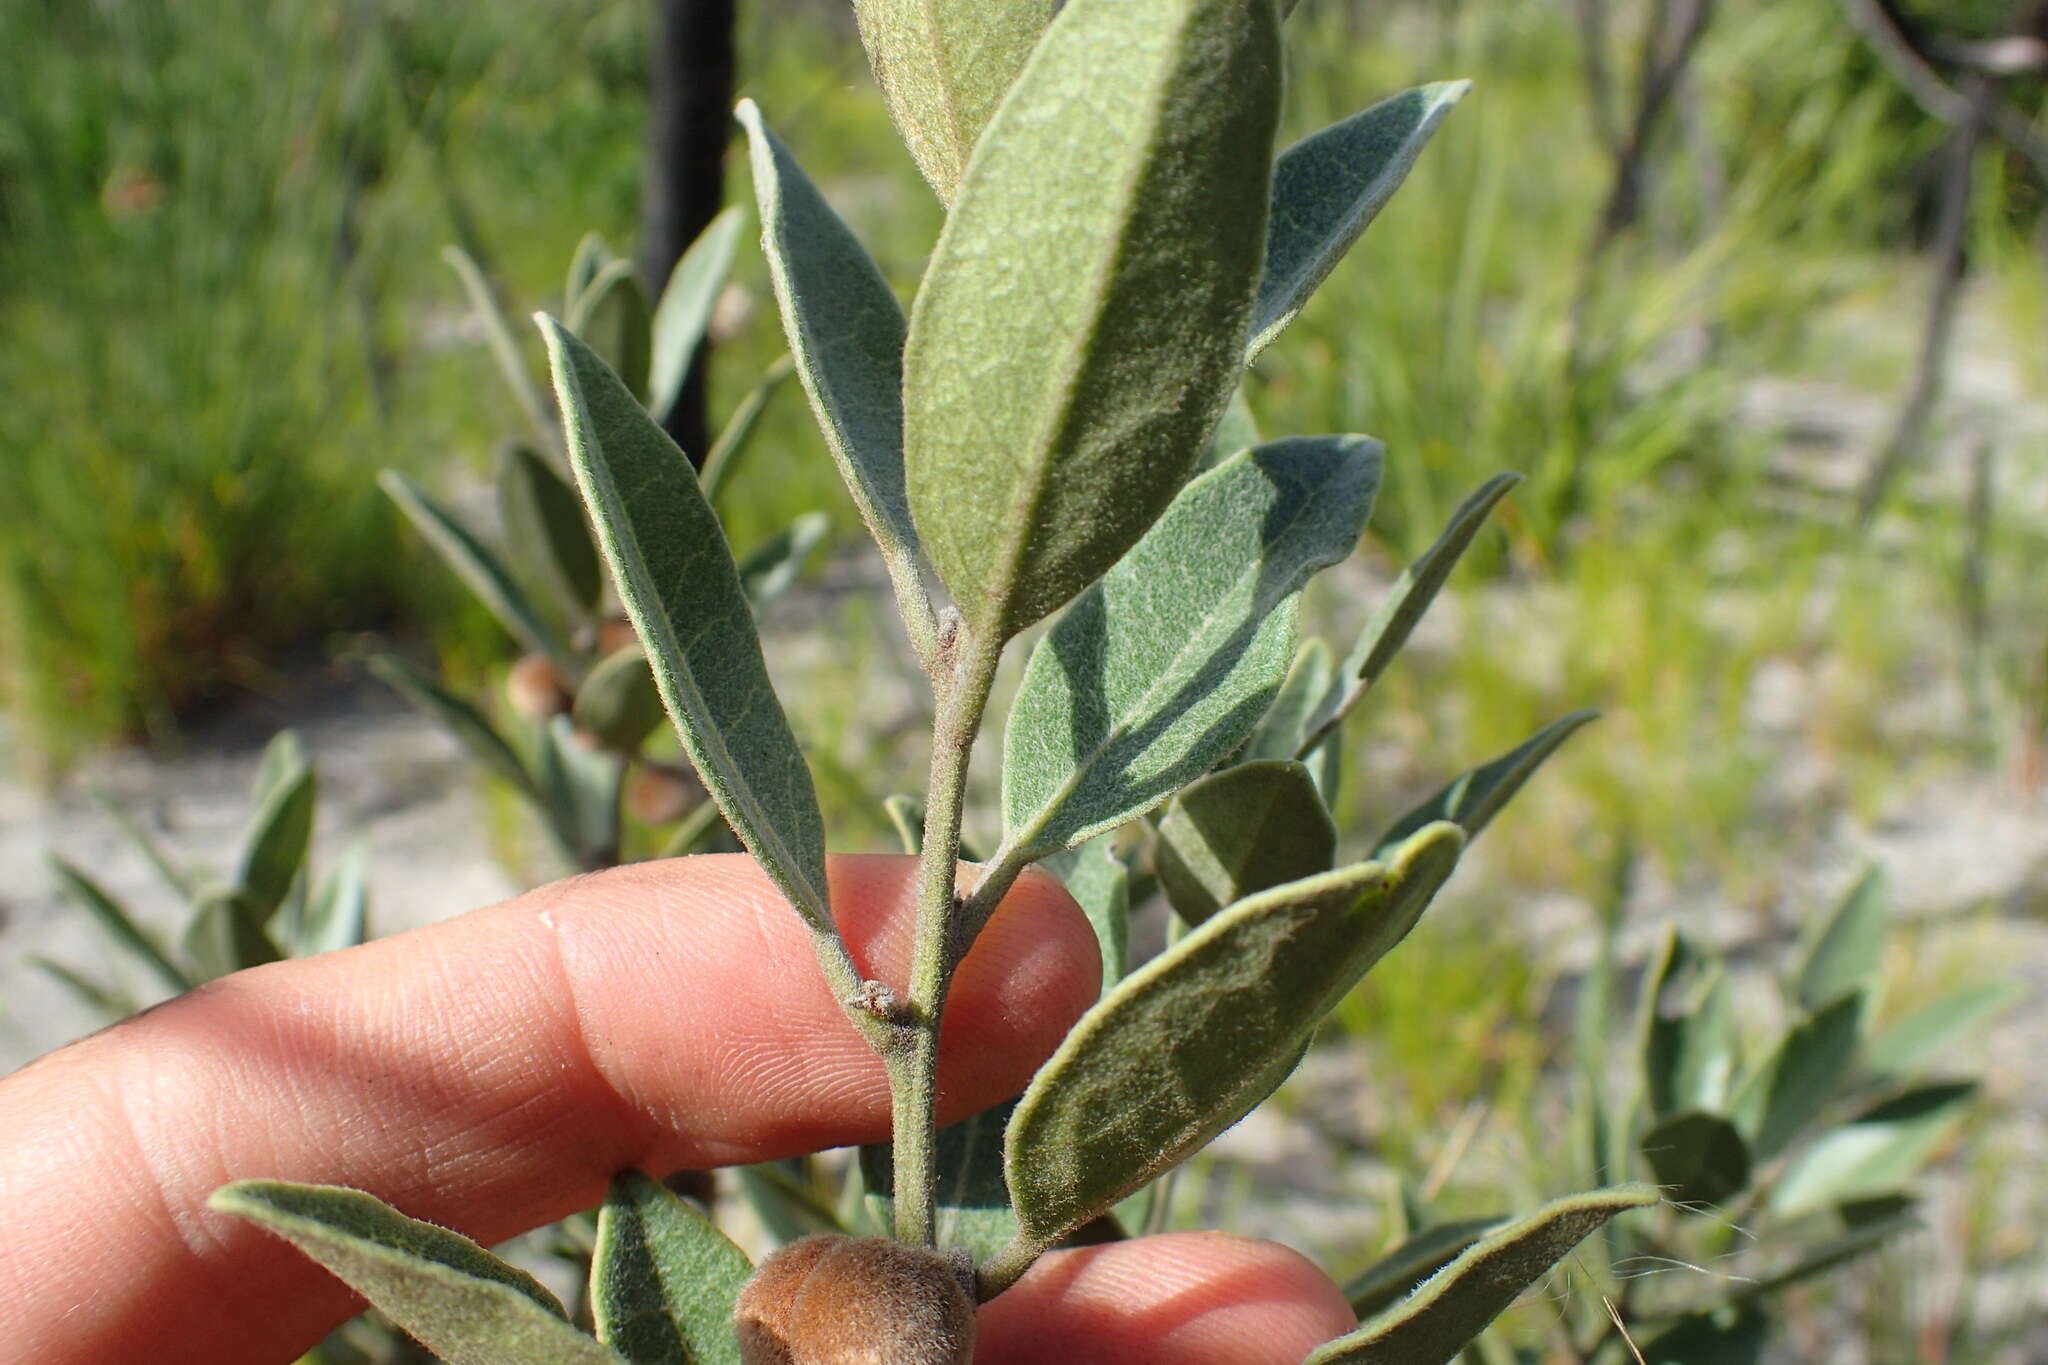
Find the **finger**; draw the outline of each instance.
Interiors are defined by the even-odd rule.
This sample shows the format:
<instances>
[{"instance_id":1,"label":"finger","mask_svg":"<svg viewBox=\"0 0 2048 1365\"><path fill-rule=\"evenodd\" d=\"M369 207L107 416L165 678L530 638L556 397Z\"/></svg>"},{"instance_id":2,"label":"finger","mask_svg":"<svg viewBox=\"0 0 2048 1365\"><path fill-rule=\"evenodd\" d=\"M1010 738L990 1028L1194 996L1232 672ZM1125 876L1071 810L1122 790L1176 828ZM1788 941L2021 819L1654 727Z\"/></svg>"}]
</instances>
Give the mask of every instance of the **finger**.
<instances>
[{"instance_id":1,"label":"finger","mask_svg":"<svg viewBox=\"0 0 2048 1365\"><path fill-rule=\"evenodd\" d=\"M1193 1365L1296 1365L1313 1348L1352 1329L1357 1322L1338 1288L1309 1261L1286 1247L1217 1233L1182 1233L1047 1254L1012 1288L983 1307L978 1318L975 1365Z\"/></svg>"},{"instance_id":2,"label":"finger","mask_svg":"<svg viewBox=\"0 0 2048 1365\"><path fill-rule=\"evenodd\" d=\"M0 1205L9 1209L9 1255L0 1258L0 1338L35 1360L288 1361L354 1306L316 1267L251 1225L204 1210L206 1195L231 1178L270 1177L366 1187L412 1215L455 1227L489 1244L597 1202L610 1174L759 1160L887 1136L888 1094L883 1069L823 982L804 925L747 857L644 864L562 882L495 908L325 958L277 964L231 976L39 1062L0 1086ZM959 1118L1017 1092L1097 991L1099 954L1083 916L1050 877L1021 880L959 970L945 1019L941 1115ZM830 861L833 913L861 971L903 989L910 955L912 859L848 857Z\"/></svg>"}]
</instances>

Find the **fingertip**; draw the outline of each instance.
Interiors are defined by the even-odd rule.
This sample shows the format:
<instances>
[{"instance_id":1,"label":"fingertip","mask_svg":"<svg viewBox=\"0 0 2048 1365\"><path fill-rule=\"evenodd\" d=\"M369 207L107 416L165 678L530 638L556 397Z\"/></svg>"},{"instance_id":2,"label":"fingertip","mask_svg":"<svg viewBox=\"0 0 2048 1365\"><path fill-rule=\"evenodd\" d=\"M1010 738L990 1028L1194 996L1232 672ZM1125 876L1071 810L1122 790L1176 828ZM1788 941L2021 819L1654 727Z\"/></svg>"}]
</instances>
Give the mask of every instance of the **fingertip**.
<instances>
[{"instance_id":1,"label":"fingertip","mask_svg":"<svg viewBox=\"0 0 2048 1365\"><path fill-rule=\"evenodd\" d=\"M1284 1246L1215 1232L1171 1234L1046 1255L1017 1285L981 1309L976 1365L1028 1365L1051 1358L1075 1365L1295 1365L1314 1348L1353 1329L1356 1321L1339 1288L1304 1256Z\"/></svg>"}]
</instances>

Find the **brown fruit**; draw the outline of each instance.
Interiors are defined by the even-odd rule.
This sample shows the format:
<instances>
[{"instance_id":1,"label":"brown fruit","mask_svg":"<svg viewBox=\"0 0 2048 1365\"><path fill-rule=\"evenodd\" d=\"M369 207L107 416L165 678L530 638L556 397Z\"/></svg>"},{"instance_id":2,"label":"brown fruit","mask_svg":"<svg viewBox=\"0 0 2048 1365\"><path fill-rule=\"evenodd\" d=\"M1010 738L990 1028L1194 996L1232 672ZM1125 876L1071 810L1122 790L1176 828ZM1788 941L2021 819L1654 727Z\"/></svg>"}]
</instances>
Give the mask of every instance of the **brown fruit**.
<instances>
[{"instance_id":1,"label":"brown fruit","mask_svg":"<svg viewBox=\"0 0 2048 1365\"><path fill-rule=\"evenodd\" d=\"M636 770L628 781L625 797L628 808L637 819L649 825L659 826L679 821L698 804L700 793L693 779L661 768L643 765Z\"/></svg>"},{"instance_id":2,"label":"brown fruit","mask_svg":"<svg viewBox=\"0 0 2048 1365\"><path fill-rule=\"evenodd\" d=\"M572 698L561 676L547 658L538 654L527 654L519 659L508 672L504 684L506 699L515 713L530 721L540 722L568 711Z\"/></svg>"},{"instance_id":3,"label":"brown fruit","mask_svg":"<svg viewBox=\"0 0 2048 1365\"><path fill-rule=\"evenodd\" d=\"M601 657L608 657L626 646L637 643L638 637L631 623L623 618L609 618L598 625L596 639L596 653Z\"/></svg>"},{"instance_id":4,"label":"brown fruit","mask_svg":"<svg viewBox=\"0 0 2048 1365\"><path fill-rule=\"evenodd\" d=\"M970 1365L974 1348L975 1309L959 1266L939 1253L880 1238L858 1238L830 1234L800 1239L764 1261L739 1296L735 1314L743 1365Z\"/></svg>"}]
</instances>

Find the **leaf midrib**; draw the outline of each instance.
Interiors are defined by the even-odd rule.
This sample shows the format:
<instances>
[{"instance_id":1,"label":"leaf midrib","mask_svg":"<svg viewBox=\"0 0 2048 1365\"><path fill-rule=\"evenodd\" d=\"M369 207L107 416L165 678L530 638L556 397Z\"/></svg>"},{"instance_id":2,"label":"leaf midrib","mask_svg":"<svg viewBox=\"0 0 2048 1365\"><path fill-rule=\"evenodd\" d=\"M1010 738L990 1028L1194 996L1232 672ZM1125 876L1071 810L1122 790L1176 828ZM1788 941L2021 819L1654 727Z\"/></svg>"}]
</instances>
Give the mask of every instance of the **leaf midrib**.
<instances>
[{"instance_id":1,"label":"leaf midrib","mask_svg":"<svg viewBox=\"0 0 2048 1365\"><path fill-rule=\"evenodd\" d=\"M1204 613L1201 631L1188 637L1187 644L1175 652L1142 694L1120 714L1086 756L1078 756L1070 774L1037 809L1037 818L1006 839L1006 849L996 857L999 862L1013 849L1030 845L1027 836L1035 836L1047 826L1049 813L1058 811L1109 748L1131 732L1130 717L1151 715L1150 705L1158 695L1186 686L1185 676L1174 682L1176 668L1188 654L1211 635L1219 606L1235 599L1247 579L1256 580L1268 559L1263 556L1248 563L1216 601L1216 605ZM1317 497L1312 495L1301 497L1299 508L1280 533L1266 540L1267 548L1283 540L1314 513ZM1318 493L1343 472L1345 466L1340 462L1317 483ZM1278 598L1275 607L1298 591L1298 586ZM1251 626L1254 633L1265 624L1263 618Z\"/></svg>"}]
</instances>

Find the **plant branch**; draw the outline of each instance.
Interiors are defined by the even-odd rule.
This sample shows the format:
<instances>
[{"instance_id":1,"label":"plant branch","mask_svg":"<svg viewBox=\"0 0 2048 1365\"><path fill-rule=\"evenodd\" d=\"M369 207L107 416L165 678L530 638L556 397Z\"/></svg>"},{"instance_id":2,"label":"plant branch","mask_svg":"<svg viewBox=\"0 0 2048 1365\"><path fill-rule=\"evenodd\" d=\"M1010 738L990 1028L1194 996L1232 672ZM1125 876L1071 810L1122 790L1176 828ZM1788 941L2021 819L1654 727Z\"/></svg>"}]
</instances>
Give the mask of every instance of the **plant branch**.
<instances>
[{"instance_id":1,"label":"plant branch","mask_svg":"<svg viewBox=\"0 0 2048 1365\"><path fill-rule=\"evenodd\" d=\"M936 1087L940 1026L956 957L953 948L959 917L957 873L966 778L972 747L984 714L1001 652L1001 641L982 641L963 624L955 626L938 652L937 709L916 894L917 920L909 998L902 1006L902 1044L887 1054L892 1088L894 1195L897 1240L916 1245L935 1245Z\"/></svg>"},{"instance_id":2,"label":"plant branch","mask_svg":"<svg viewBox=\"0 0 2048 1365\"><path fill-rule=\"evenodd\" d=\"M1887 0L1842 0L1847 18L1881 62L1929 116L1957 128L1979 120L2029 164L2036 176L2048 184L2048 142L2037 136L2029 118L1985 86L1981 100L1947 81L1930 56L1916 45L1912 32Z\"/></svg>"}]
</instances>

